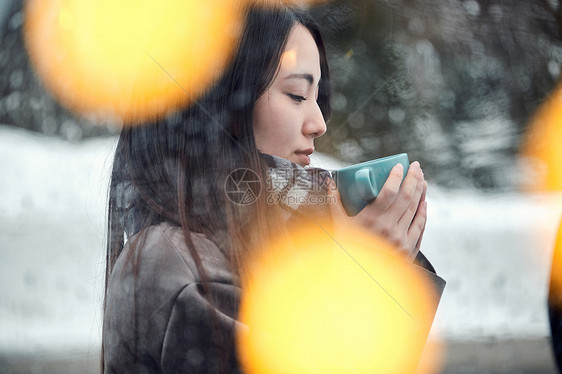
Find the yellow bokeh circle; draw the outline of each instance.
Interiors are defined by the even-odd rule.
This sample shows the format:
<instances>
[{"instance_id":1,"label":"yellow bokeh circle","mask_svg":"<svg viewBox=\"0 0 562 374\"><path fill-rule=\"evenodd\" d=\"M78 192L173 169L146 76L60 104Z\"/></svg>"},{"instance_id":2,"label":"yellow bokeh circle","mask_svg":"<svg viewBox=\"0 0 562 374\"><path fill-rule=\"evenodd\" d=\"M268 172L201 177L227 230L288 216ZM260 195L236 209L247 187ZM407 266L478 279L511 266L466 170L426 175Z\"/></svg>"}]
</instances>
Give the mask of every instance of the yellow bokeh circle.
<instances>
[{"instance_id":1,"label":"yellow bokeh circle","mask_svg":"<svg viewBox=\"0 0 562 374\"><path fill-rule=\"evenodd\" d=\"M562 310L562 222L561 222L558 229L556 240L554 248L554 252L552 262L550 280L550 302L552 306L558 308L556 309Z\"/></svg>"},{"instance_id":2,"label":"yellow bokeh circle","mask_svg":"<svg viewBox=\"0 0 562 374\"><path fill-rule=\"evenodd\" d=\"M522 154L530 163L529 168L530 172L528 177L524 184L524 187L533 191L562 191L562 86L558 86L547 100L541 106L535 114L530 123L528 133L523 144Z\"/></svg>"},{"instance_id":3,"label":"yellow bokeh circle","mask_svg":"<svg viewBox=\"0 0 562 374\"><path fill-rule=\"evenodd\" d=\"M269 373L415 373L433 318L432 293L420 269L400 256L384 242L362 233L350 232L336 241L319 231L303 229L289 242L279 242L252 263L252 276L245 281L239 317L244 326L237 335L239 357L245 371L251 374Z\"/></svg>"},{"instance_id":4,"label":"yellow bokeh circle","mask_svg":"<svg viewBox=\"0 0 562 374\"><path fill-rule=\"evenodd\" d=\"M39 76L57 99L70 109L83 115L92 115L98 118L116 118L124 122L149 120L159 117L168 111L189 105L217 80L227 65L236 47L243 24L243 2L227 0L199 1L189 0L118 0L28 0L25 9L25 39L31 60Z\"/></svg>"},{"instance_id":5,"label":"yellow bokeh circle","mask_svg":"<svg viewBox=\"0 0 562 374\"><path fill-rule=\"evenodd\" d=\"M330 0L248 0L252 3L262 6L273 6L271 7L287 6L305 8L311 7L317 5L324 3L328 3Z\"/></svg>"}]
</instances>

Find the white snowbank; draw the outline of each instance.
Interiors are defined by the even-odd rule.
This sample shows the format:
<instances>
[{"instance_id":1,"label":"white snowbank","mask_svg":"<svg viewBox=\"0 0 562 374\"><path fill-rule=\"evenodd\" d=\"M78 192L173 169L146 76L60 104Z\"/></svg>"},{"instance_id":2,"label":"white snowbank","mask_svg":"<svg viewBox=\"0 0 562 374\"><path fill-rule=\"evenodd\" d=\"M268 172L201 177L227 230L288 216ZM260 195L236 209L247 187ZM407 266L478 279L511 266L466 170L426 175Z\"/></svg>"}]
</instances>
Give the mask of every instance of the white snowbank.
<instances>
[{"instance_id":1,"label":"white snowbank","mask_svg":"<svg viewBox=\"0 0 562 374\"><path fill-rule=\"evenodd\" d=\"M101 329L101 305L103 286L105 195L115 138L98 139L73 144L16 129L0 126L0 235L0 352L41 350L98 349ZM442 336L453 339L474 339L494 337L531 337L548 335L546 297L553 243L562 210L562 197L558 195L483 195L473 191L439 191L430 187L428 197L429 219L422 249L431 260L439 273L448 282L433 329ZM338 161L319 154L316 165L332 169L338 166Z\"/></svg>"},{"instance_id":2,"label":"white snowbank","mask_svg":"<svg viewBox=\"0 0 562 374\"><path fill-rule=\"evenodd\" d=\"M0 350L7 351L83 348L88 345L98 349L103 281L103 269L104 251L103 244L105 219L104 214L105 194L112 151L116 142L115 138L93 140L76 145L21 130L0 126L0 205Z\"/></svg>"}]
</instances>

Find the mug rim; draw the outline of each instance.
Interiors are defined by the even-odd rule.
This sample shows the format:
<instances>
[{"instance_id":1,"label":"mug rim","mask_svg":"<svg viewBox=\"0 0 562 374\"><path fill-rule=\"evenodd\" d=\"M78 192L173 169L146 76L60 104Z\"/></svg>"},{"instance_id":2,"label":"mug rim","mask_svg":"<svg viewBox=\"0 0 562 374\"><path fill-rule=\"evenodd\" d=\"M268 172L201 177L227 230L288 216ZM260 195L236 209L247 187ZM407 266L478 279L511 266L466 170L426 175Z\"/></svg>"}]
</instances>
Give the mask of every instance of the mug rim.
<instances>
[{"instance_id":1,"label":"mug rim","mask_svg":"<svg viewBox=\"0 0 562 374\"><path fill-rule=\"evenodd\" d=\"M375 161L378 163L384 161L388 159L395 158L405 155L407 156L407 153L398 153L400 154L396 154L379 158L372 160L365 161L360 163L346 166L339 169L335 170L337 172L343 170L349 170L355 168L359 168L371 163Z\"/></svg>"}]
</instances>

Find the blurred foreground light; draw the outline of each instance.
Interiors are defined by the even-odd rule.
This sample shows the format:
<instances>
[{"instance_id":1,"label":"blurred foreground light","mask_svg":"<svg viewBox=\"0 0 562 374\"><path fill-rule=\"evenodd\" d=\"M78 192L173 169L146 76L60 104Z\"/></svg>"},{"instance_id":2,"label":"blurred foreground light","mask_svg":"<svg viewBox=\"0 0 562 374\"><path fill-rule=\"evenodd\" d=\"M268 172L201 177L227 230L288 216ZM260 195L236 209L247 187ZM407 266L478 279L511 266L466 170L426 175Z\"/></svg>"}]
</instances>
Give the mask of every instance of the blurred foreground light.
<instances>
[{"instance_id":1,"label":"blurred foreground light","mask_svg":"<svg viewBox=\"0 0 562 374\"><path fill-rule=\"evenodd\" d=\"M280 242L268 248L265 253L251 263L252 276L244 282L242 301L240 308L240 320L247 328L240 330L237 336L239 357L245 372L252 374L265 373L431 373L440 369L430 351L424 353L423 369L416 371L433 320L432 294L419 269L404 259L385 243L369 235L351 231L336 242L325 233L304 228L289 242Z\"/></svg>"},{"instance_id":2,"label":"blurred foreground light","mask_svg":"<svg viewBox=\"0 0 562 374\"><path fill-rule=\"evenodd\" d=\"M524 187L536 191L562 191L562 86L558 86L548 100L541 106L530 123L529 132L525 141L522 151L523 156L529 161L530 180L526 182Z\"/></svg>"},{"instance_id":3,"label":"blurred foreground light","mask_svg":"<svg viewBox=\"0 0 562 374\"><path fill-rule=\"evenodd\" d=\"M291 6L295 6L305 8L323 3L330 2L332 0L249 0L250 3L259 5L268 6L285 6L283 5Z\"/></svg>"},{"instance_id":4,"label":"blurred foreground light","mask_svg":"<svg viewBox=\"0 0 562 374\"><path fill-rule=\"evenodd\" d=\"M559 227L556 241L554 251L553 259L552 263L550 283L549 298L549 305L555 308L559 311L562 311L562 221Z\"/></svg>"},{"instance_id":5,"label":"blurred foreground light","mask_svg":"<svg viewBox=\"0 0 562 374\"><path fill-rule=\"evenodd\" d=\"M25 9L25 40L31 60L38 74L48 88L61 103L76 113L103 121L112 120L127 123L151 120L194 102L219 77L237 46L243 22L241 8L243 2L228 0L198 1L190 0L118 0L28 0Z\"/></svg>"}]
</instances>

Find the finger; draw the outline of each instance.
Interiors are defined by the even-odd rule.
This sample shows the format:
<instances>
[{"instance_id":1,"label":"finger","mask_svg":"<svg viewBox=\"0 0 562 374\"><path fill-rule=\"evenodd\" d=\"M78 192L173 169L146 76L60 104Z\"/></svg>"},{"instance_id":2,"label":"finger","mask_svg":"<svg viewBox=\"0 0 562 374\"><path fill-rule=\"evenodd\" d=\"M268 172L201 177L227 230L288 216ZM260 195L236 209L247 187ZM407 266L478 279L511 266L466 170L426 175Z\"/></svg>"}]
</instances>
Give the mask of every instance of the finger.
<instances>
[{"instance_id":1,"label":"finger","mask_svg":"<svg viewBox=\"0 0 562 374\"><path fill-rule=\"evenodd\" d=\"M414 251L414 257L418 255L416 254L419 252L421 247L421 243L423 239L424 234L427 221L426 219L426 223L425 223L420 236L415 246Z\"/></svg>"},{"instance_id":2,"label":"finger","mask_svg":"<svg viewBox=\"0 0 562 374\"><path fill-rule=\"evenodd\" d=\"M422 190L423 188L418 204L416 208L416 212L420 209L421 205L425 200L426 202L427 184L424 180L422 184Z\"/></svg>"},{"instance_id":3,"label":"finger","mask_svg":"<svg viewBox=\"0 0 562 374\"><path fill-rule=\"evenodd\" d=\"M369 204L367 208L375 210L382 213L386 211L393 202L398 194L403 179L404 173L404 169L401 164L397 164L392 168L390 173L382 188L377 197L374 201Z\"/></svg>"},{"instance_id":4,"label":"finger","mask_svg":"<svg viewBox=\"0 0 562 374\"><path fill-rule=\"evenodd\" d=\"M416 209L422 192L419 189L421 181L421 170L417 161L411 165L407 175L392 205L387 209L386 214L392 222L398 222L413 202Z\"/></svg>"},{"instance_id":5,"label":"finger","mask_svg":"<svg viewBox=\"0 0 562 374\"><path fill-rule=\"evenodd\" d=\"M412 259L415 259L421 249L421 245L425 231L427 220L426 220L420 236L416 244L412 253ZM426 214L427 216L427 213Z\"/></svg>"},{"instance_id":6,"label":"finger","mask_svg":"<svg viewBox=\"0 0 562 374\"><path fill-rule=\"evenodd\" d=\"M422 195L420 199L420 202L422 202L426 200L427 188L427 183L424 179L423 184L423 190ZM423 177L423 170L422 172L422 179Z\"/></svg>"},{"instance_id":7,"label":"finger","mask_svg":"<svg viewBox=\"0 0 562 374\"><path fill-rule=\"evenodd\" d=\"M417 254L417 250L420 250L417 246L418 243L421 244L421 238L424 231L427 218L427 202L420 203L420 208L416 213L416 215L408 231L408 242L407 247Z\"/></svg>"},{"instance_id":8,"label":"finger","mask_svg":"<svg viewBox=\"0 0 562 374\"><path fill-rule=\"evenodd\" d=\"M418 209L422 209L421 208L422 203L425 203L425 210L426 220L422 229L421 235L420 236L415 246L413 254L415 259L415 257L420 250L421 248L421 243L423 239L424 234L427 221L427 203L425 199L426 198L427 188L427 184L424 180L424 189L422 195L420 199L420 207L418 207Z\"/></svg>"},{"instance_id":9,"label":"finger","mask_svg":"<svg viewBox=\"0 0 562 374\"><path fill-rule=\"evenodd\" d=\"M416 191L406 210L403 214L398 220L397 225L402 232L407 232L421 204L422 204L421 199L424 189L424 182L420 181L417 186Z\"/></svg>"}]
</instances>

